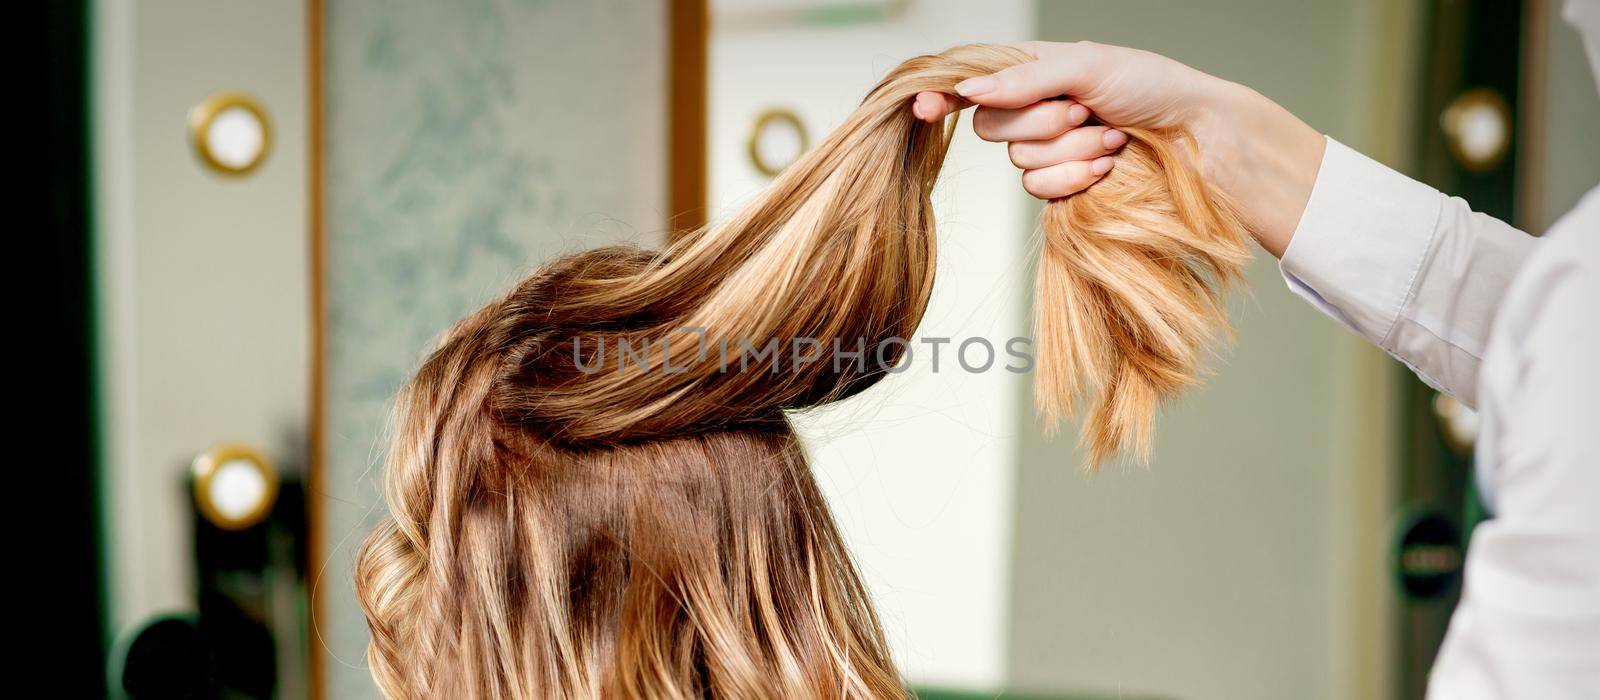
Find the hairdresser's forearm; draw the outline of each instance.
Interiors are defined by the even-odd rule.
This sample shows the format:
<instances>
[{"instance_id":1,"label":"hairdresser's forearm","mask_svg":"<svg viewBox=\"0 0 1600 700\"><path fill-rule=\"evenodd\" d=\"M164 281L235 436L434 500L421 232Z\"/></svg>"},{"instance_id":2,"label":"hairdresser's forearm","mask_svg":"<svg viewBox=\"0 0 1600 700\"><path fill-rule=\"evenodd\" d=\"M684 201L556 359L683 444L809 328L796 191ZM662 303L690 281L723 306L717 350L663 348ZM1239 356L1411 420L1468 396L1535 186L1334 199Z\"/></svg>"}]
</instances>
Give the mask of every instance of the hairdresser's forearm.
<instances>
[{"instance_id":1,"label":"hairdresser's forearm","mask_svg":"<svg viewBox=\"0 0 1600 700\"><path fill-rule=\"evenodd\" d=\"M1239 202L1260 245L1273 256L1282 258L1312 192L1326 144L1320 133L1271 100L1246 86L1219 80L1214 103L1197 118L1213 122L1195 126L1209 137L1206 176Z\"/></svg>"}]
</instances>

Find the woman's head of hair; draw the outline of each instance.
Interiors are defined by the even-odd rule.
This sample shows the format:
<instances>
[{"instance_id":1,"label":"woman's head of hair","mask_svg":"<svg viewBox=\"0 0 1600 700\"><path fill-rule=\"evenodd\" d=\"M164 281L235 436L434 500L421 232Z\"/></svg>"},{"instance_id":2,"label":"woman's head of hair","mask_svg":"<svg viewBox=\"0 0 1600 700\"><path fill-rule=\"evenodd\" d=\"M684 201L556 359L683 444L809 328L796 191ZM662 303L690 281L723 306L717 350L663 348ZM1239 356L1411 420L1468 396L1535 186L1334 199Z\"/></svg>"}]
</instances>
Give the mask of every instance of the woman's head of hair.
<instances>
[{"instance_id":1,"label":"woman's head of hair","mask_svg":"<svg viewBox=\"0 0 1600 700\"><path fill-rule=\"evenodd\" d=\"M900 683L861 583L781 407L749 404L736 420L707 420L691 399L662 407L651 427L681 420L679 429L621 425L604 436L572 425L604 424L622 408L598 398L583 411L548 406L546 399L598 375L584 373L570 343L581 332L616 337L649 322L631 313L612 318L562 310L572 283L642 274L661 261L640 249L608 248L563 258L527 278L509 293L456 323L397 398L385 487L390 516L369 539L358 561L357 588L373 634L368 654L379 686L391 697L723 697L898 696Z\"/></svg>"},{"instance_id":2,"label":"woman's head of hair","mask_svg":"<svg viewBox=\"0 0 1600 700\"><path fill-rule=\"evenodd\" d=\"M756 200L716 226L687 233L659 252L611 246L551 262L451 328L397 397L385 481L388 517L369 538L358 560L357 590L373 633L368 655L378 684L390 697L903 697L904 691L870 602L785 414L839 400L879 382L899 361L926 308L934 278L935 232L930 194L955 126L922 123L907 108L913 96L1029 60L1016 48L967 46L909 60L890 72L839 129L779 176ZM1221 322L1218 292L1243 259L1232 212L1185 164L1181 135L1130 130L1131 141L1114 171L1083 194L1047 206L1038 298L1039 401L1050 419L1069 411L1075 397L1094 395L1086 435L1097 459L1137 439L1156 403L1190 383L1207 330ZM822 354L801 362L800 341Z\"/></svg>"}]
</instances>

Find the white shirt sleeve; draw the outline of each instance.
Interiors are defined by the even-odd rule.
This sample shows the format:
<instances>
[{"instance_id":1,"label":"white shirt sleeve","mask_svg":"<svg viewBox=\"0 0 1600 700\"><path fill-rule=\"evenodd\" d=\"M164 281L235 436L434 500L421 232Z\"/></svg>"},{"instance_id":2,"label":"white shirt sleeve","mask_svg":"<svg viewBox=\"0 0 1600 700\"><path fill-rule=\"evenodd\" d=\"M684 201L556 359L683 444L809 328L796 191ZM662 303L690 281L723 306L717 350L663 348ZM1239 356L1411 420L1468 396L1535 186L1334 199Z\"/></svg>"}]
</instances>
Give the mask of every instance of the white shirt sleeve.
<instances>
[{"instance_id":1,"label":"white shirt sleeve","mask_svg":"<svg viewBox=\"0 0 1600 700\"><path fill-rule=\"evenodd\" d=\"M1478 446L1480 477L1485 493L1493 493L1496 516L1474 529L1467 556L1463 592L1430 678L1428 697L1453 700L1483 698L1535 698L1557 700L1600 698L1600 430L1596 430L1596 402L1600 400L1600 319L1594 308L1600 297L1600 190L1552 228L1509 289L1487 353L1481 383L1484 426Z\"/></svg>"},{"instance_id":2,"label":"white shirt sleeve","mask_svg":"<svg viewBox=\"0 0 1600 700\"><path fill-rule=\"evenodd\" d=\"M1471 406L1484 405L1476 468L1481 489L1496 516L1475 529L1467 555L1463 594L1429 680L1430 699L1600 698L1600 505L1600 437L1594 409L1600 398L1600 315L1600 191L1591 195L1541 242L1389 169L1330 139L1311 198L1280 265L1292 290L1411 367L1424 381Z\"/></svg>"},{"instance_id":3,"label":"white shirt sleeve","mask_svg":"<svg viewBox=\"0 0 1600 700\"><path fill-rule=\"evenodd\" d=\"M1493 218L1472 211L1463 200L1448 197L1370 159L1330 138L1308 204L1281 262L1281 269L1291 289L1328 315L1362 335L1410 367L1423 381L1474 408L1477 404L1477 376L1495 312L1514 275L1532 249L1534 239Z\"/></svg>"}]
</instances>

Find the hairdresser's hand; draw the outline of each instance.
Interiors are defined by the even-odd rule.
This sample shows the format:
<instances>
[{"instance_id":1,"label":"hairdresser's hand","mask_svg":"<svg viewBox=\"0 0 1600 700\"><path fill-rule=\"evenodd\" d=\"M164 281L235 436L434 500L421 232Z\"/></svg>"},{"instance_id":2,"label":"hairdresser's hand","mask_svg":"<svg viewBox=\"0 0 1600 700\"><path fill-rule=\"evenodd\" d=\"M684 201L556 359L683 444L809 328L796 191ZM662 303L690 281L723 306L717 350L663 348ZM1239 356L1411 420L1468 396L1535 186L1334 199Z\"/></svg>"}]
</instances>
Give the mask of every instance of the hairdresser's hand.
<instances>
[{"instance_id":1,"label":"hairdresser's hand","mask_svg":"<svg viewBox=\"0 0 1600 700\"><path fill-rule=\"evenodd\" d=\"M911 107L917 117L931 122L974 103L980 105L974 117L974 131L985 140L1009 143L1010 158L1023 172L1023 187L1036 198L1049 199L1070 196L1090 186L1114 167L1114 154L1128 139L1114 127L1186 128L1199 143L1202 175L1243 204L1252 232L1264 248L1280 258L1308 200L1325 144L1320 134L1259 93L1150 52L1086 42L1068 43L1028 42L1020 47L1038 59L997 73L964 81L955 88L965 99L934 92L921 93Z\"/></svg>"}]
</instances>

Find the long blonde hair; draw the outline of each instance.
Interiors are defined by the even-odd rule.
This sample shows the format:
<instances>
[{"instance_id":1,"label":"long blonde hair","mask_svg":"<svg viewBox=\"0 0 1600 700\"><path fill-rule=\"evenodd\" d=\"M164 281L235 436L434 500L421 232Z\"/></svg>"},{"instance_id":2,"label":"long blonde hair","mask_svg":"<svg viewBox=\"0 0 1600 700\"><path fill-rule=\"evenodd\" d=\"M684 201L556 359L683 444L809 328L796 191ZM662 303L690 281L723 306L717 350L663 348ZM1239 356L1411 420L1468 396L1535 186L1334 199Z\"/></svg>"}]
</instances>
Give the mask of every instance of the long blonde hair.
<instances>
[{"instance_id":1,"label":"long blonde hair","mask_svg":"<svg viewBox=\"0 0 1600 700\"><path fill-rule=\"evenodd\" d=\"M389 697L532 698L898 698L906 695L870 601L785 415L867 389L895 367L926 308L934 277L935 237L930 195L955 124L927 125L909 114L910 98L1029 60L1011 47L965 46L906 61L884 78L846 122L728 221L687 235L658 253L624 246L599 249L553 261L453 327L398 396L385 485L390 517L366 540L355 581L372 632L369 656L375 680ZM1084 432L1098 459L1142 436L1157 402L1191 383L1208 330L1222 321L1219 290L1245 259L1238 218L1189 168L1182 135L1132 131L1113 173L1078 197L1047 205L1038 302L1039 402L1049 420L1069 412L1076 396L1096 394Z\"/></svg>"}]
</instances>

